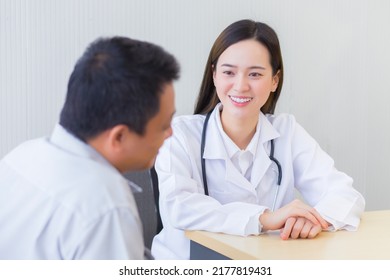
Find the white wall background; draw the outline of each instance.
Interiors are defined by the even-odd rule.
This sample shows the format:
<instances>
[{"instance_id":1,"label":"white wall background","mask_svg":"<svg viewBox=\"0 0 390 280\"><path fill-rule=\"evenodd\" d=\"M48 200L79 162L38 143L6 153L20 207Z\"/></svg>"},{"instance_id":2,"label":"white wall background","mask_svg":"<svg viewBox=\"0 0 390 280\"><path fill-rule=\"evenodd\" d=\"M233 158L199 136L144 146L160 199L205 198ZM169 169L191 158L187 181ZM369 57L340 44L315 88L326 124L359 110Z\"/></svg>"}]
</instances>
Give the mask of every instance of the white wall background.
<instances>
[{"instance_id":1,"label":"white wall background","mask_svg":"<svg viewBox=\"0 0 390 280\"><path fill-rule=\"evenodd\" d=\"M390 209L390 105L390 67L390 2L385 0L334 0L322 1L300 0L296 1L282 0L163 0L0 0L0 158L18 144L28 139L50 134L56 122L65 97L67 81L76 61L90 42L100 36L121 35L149 41L159 44L176 56L181 63L183 76L176 85L176 104L178 114L191 114L209 50L216 37L228 24L240 19L249 18L268 23L278 32L281 43L286 71L284 89L276 111L293 113L297 119L318 141L323 148L335 159L337 168L346 172L355 179L355 187L365 195L367 202L367 210Z\"/></svg>"}]
</instances>

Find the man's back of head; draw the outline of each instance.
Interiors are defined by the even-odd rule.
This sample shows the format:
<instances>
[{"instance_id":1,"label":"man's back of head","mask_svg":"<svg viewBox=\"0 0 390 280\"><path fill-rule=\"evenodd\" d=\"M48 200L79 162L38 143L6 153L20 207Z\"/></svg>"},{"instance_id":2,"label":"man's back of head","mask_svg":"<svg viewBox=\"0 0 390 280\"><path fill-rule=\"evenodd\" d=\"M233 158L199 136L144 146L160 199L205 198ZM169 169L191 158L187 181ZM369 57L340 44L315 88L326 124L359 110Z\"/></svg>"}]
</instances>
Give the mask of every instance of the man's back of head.
<instances>
[{"instance_id":1,"label":"man's back of head","mask_svg":"<svg viewBox=\"0 0 390 280\"><path fill-rule=\"evenodd\" d=\"M124 124L137 133L143 134L147 121L156 114L159 109L159 100L158 95L162 93L164 85L176 80L179 74L179 67L174 57L166 52L160 47L156 45L123 37L115 37L104 39L98 39L90 45L77 63L69 80L66 100L60 116L60 124L66 129L84 142L104 131L118 124Z\"/></svg>"},{"instance_id":2,"label":"man's back of head","mask_svg":"<svg viewBox=\"0 0 390 280\"><path fill-rule=\"evenodd\" d=\"M113 165L122 172L134 169L150 168L163 140L146 149L156 154L145 155L145 160L136 154L149 145L147 138L152 135L145 135L149 121L159 113L158 119L165 118L161 124L170 130L171 116L174 112L173 96L169 100L161 99L163 94L167 91L173 91L173 88L166 88L179 76L179 67L175 58L160 47L153 44L122 37L115 37L106 39L99 39L91 44L77 63L69 80L68 89L65 103L60 116L60 124L69 132L81 140L92 146L100 153ZM172 107L169 112L160 112L160 101L165 101L164 106ZM167 138L171 133L166 131L164 135L154 135L155 138ZM118 142L117 140L123 140L129 131L132 134L130 140ZM112 130L120 125L122 130ZM127 149L128 145L133 145L132 149ZM146 138L138 140L137 136ZM129 162L133 156L133 162Z\"/></svg>"}]
</instances>

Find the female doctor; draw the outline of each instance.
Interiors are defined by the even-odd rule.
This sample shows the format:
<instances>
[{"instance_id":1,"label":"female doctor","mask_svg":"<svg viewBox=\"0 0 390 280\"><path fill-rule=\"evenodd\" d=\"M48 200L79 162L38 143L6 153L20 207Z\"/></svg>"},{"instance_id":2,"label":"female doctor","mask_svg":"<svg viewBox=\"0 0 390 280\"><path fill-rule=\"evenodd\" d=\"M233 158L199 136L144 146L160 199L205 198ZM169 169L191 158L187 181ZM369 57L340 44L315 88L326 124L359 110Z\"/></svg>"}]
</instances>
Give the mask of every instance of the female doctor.
<instances>
[{"instance_id":1,"label":"female doctor","mask_svg":"<svg viewBox=\"0 0 390 280\"><path fill-rule=\"evenodd\" d=\"M194 115L176 117L172 124L173 136L166 141L157 158L155 167L159 177L160 199L160 210L164 228L153 240L152 253L156 259L189 259L190 242L184 235L184 230L202 230L246 236L260 234L269 230L280 230L281 239L296 238L314 238L323 230L357 230L365 204L363 197L352 186L352 179L345 174L335 169L333 160L321 149L317 143L296 121L292 115L282 114L277 116L273 114L283 84L283 64L278 38L273 29L263 23L243 19L228 26L216 40L210 52L198 98ZM296 199L296 189L304 200Z\"/></svg>"}]
</instances>

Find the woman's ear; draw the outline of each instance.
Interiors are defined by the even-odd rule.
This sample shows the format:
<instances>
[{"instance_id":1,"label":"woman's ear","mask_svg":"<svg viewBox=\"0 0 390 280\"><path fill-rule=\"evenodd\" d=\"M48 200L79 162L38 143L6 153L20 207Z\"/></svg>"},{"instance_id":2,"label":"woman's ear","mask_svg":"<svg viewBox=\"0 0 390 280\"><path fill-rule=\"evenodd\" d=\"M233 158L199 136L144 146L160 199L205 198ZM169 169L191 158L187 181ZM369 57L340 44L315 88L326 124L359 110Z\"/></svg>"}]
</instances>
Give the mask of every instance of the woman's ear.
<instances>
[{"instance_id":1,"label":"woman's ear","mask_svg":"<svg viewBox=\"0 0 390 280\"><path fill-rule=\"evenodd\" d=\"M215 87L215 82L216 70L214 64L212 64L211 67L212 74L213 76L213 81Z\"/></svg>"},{"instance_id":2,"label":"woman's ear","mask_svg":"<svg viewBox=\"0 0 390 280\"><path fill-rule=\"evenodd\" d=\"M272 92L275 92L278 87L280 76L280 71L279 69L275 75L274 75L272 79L273 79L272 84Z\"/></svg>"}]
</instances>

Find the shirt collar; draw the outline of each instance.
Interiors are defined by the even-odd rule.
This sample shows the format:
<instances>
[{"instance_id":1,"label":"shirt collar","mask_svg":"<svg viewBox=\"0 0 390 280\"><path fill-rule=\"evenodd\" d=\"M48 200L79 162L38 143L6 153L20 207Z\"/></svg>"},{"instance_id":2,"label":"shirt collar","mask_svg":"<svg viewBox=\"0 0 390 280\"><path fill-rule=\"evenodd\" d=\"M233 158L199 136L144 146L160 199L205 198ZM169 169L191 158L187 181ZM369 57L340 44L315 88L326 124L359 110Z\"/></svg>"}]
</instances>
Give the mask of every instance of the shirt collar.
<instances>
[{"instance_id":1,"label":"shirt collar","mask_svg":"<svg viewBox=\"0 0 390 280\"><path fill-rule=\"evenodd\" d=\"M81 157L88 158L106 165L112 166L114 168L102 155L91 146L81 140L69 132L63 127L59 124L57 124L54 129L49 141L54 145L63 150L67 152Z\"/></svg>"},{"instance_id":2,"label":"shirt collar","mask_svg":"<svg viewBox=\"0 0 390 280\"><path fill-rule=\"evenodd\" d=\"M205 148L203 157L210 159L218 159L216 158L226 159L227 157L231 158L239 149L223 131L222 126L220 119L220 111L222 107L222 103L218 103L214 109L211 115L207 130ZM251 141L246 150L250 150L253 155L256 155L257 151L257 147L261 144L263 144L272 139L274 139L280 136L279 132L274 128L272 124L264 114L260 112L255 134ZM236 150L232 149L232 152L228 146L231 144L226 144L225 148L225 142L223 134L236 146Z\"/></svg>"},{"instance_id":3,"label":"shirt collar","mask_svg":"<svg viewBox=\"0 0 390 280\"><path fill-rule=\"evenodd\" d=\"M219 132L222 138L229 158L233 158L237 153L244 152L249 152L253 157L256 153L259 136L260 125L260 121L257 122L256 131L249 144L245 150L241 150L231 139L225 132L222 127L222 123L221 121L220 114L218 113L216 115L217 126L219 130ZM216 106L218 107L218 111L217 112L220 112L222 108L222 104L220 103Z\"/></svg>"}]
</instances>

